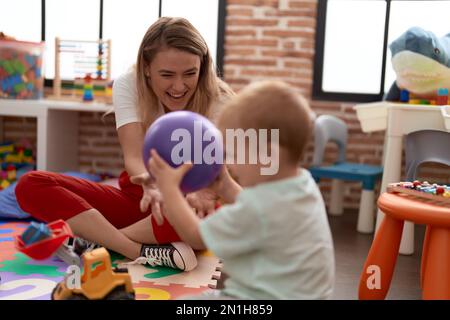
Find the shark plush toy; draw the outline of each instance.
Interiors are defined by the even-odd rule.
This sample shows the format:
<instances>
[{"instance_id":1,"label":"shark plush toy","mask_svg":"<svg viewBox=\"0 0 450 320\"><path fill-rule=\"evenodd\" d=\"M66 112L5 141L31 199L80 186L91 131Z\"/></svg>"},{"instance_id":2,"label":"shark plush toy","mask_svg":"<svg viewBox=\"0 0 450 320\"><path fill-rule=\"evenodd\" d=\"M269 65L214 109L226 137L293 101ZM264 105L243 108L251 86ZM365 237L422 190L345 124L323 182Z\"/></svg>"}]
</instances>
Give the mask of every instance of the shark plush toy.
<instances>
[{"instance_id":1,"label":"shark plush toy","mask_svg":"<svg viewBox=\"0 0 450 320\"><path fill-rule=\"evenodd\" d=\"M436 93L439 88L446 88L450 90L450 33L440 38L431 32L422 29L418 27L412 27L390 44L390 48L392 55L392 66L396 73L396 80L384 98L385 100L394 101L399 101L400 93L400 89L406 89L416 97L431 99L436 98Z\"/></svg>"}]
</instances>

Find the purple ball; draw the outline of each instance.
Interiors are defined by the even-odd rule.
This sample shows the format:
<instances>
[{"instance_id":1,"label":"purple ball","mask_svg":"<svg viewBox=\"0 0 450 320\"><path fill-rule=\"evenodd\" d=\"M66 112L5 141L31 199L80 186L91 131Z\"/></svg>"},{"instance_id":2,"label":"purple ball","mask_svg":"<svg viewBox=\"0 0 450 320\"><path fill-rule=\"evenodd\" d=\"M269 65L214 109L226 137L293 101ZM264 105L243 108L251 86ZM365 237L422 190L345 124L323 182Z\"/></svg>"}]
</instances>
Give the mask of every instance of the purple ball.
<instances>
[{"instance_id":1,"label":"purple ball","mask_svg":"<svg viewBox=\"0 0 450 320\"><path fill-rule=\"evenodd\" d=\"M223 143L222 136L220 132L211 121L199 114L188 111L175 111L164 115L159 118L149 127L144 138L143 155L144 162L147 167L150 156L150 150L155 149L162 158L173 167L178 167L183 163L189 161L193 163L193 166L184 177L181 183L180 188L183 193L188 193L197 191L210 185L216 178L219 174L223 163Z\"/></svg>"}]
</instances>

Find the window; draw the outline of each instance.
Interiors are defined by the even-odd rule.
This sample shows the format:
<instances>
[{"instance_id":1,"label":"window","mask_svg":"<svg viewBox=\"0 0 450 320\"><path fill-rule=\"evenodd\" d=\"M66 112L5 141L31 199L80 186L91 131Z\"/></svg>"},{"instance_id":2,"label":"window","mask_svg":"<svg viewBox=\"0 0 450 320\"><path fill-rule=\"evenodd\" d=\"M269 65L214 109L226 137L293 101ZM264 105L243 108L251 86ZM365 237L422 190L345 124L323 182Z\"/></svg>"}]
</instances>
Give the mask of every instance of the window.
<instances>
[{"instance_id":1,"label":"window","mask_svg":"<svg viewBox=\"0 0 450 320\"><path fill-rule=\"evenodd\" d=\"M450 11L450 1L419 0L415 1L387 0L319 0L316 37L316 54L314 64L313 98L325 100L348 101L359 101L363 102L380 100L395 80L395 74L391 66L389 44L411 27L418 26L442 36L450 32L450 24L447 16Z\"/></svg>"},{"instance_id":2,"label":"window","mask_svg":"<svg viewBox=\"0 0 450 320\"><path fill-rule=\"evenodd\" d=\"M51 79L54 77L55 41L55 37L68 40L97 40L99 36L99 28L100 6L99 1L85 0L79 0L75 1L69 0L45 0L45 30L46 48L44 56L44 73L46 78ZM73 80L76 76L83 77L79 74L71 66L72 59L65 59L66 54L61 54L61 78L65 80Z\"/></svg>"},{"instance_id":3,"label":"window","mask_svg":"<svg viewBox=\"0 0 450 320\"><path fill-rule=\"evenodd\" d=\"M139 45L148 27L162 15L179 16L189 19L204 37L207 42L219 70L222 70L223 58L223 43L225 12L225 0L197 0L193 1L177 0L27 0L0 0L0 30L18 40L39 42L37 41L46 40L46 49L44 57L44 72L46 79L54 79L54 54L55 36L65 40L82 40L111 39L111 49L112 55L111 72L113 80L135 63ZM65 65L61 60L61 76L63 80L72 80L76 74L70 69L70 61Z\"/></svg>"},{"instance_id":4,"label":"window","mask_svg":"<svg viewBox=\"0 0 450 320\"><path fill-rule=\"evenodd\" d=\"M0 32L3 32L8 35L24 41L28 41L37 42L41 41L41 27L42 23L41 14L41 2L34 0L17 0L13 1L9 0L0 0ZM11 13L20 13L20 15L15 15Z\"/></svg>"},{"instance_id":5,"label":"window","mask_svg":"<svg viewBox=\"0 0 450 320\"><path fill-rule=\"evenodd\" d=\"M216 60L218 29L218 5L218 1L204 0L195 0L195 6L193 1L179 0L163 0L162 5L161 16L181 16L187 18L202 35L207 43L214 61ZM205 19L206 16L210 18Z\"/></svg>"},{"instance_id":6,"label":"window","mask_svg":"<svg viewBox=\"0 0 450 320\"><path fill-rule=\"evenodd\" d=\"M392 1L391 4L388 43L393 41L409 28L413 26L419 26L424 29L434 32L439 38L449 33L450 33L450 21L449 17L450 9L450 1L446 1ZM395 74L390 62L391 54L389 50L388 51L386 69L385 91L388 91L395 78Z\"/></svg>"},{"instance_id":7,"label":"window","mask_svg":"<svg viewBox=\"0 0 450 320\"><path fill-rule=\"evenodd\" d=\"M140 43L148 27L157 20L159 16L159 1L139 0L127 0L127 5L124 5L123 1L111 0L104 0L103 17L103 39L111 39L112 58L111 73L113 79L128 69L131 65L135 64Z\"/></svg>"},{"instance_id":8,"label":"window","mask_svg":"<svg viewBox=\"0 0 450 320\"><path fill-rule=\"evenodd\" d=\"M325 91L330 92L378 93L381 75L379 71L382 67L384 32L384 21L386 6L384 1L332 1L328 3L327 14L327 22L325 28L324 66L322 86ZM352 19L342 19L346 15L350 15ZM365 26L359 29L354 26ZM348 72L349 66L352 72ZM364 39L371 39L365 42Z\"/></svg>"}]
</instances>

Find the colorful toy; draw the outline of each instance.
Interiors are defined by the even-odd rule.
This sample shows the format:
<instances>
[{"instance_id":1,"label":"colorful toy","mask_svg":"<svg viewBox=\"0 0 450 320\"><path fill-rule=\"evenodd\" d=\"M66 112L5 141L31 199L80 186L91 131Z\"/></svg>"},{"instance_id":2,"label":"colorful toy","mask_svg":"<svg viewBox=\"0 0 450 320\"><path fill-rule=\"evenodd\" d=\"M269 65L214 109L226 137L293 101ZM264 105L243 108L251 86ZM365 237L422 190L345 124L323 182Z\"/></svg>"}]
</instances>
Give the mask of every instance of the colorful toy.
<instances>
[{"instance_id":1,"label":"colorful toy","mask_svg":"<svg viewBox=\"0 0 450 320\"><path fill-rule=\"evenodd\" d=\"M37 260L43 260L48 258L55 254L63 261L70 265L80 265L80 261L79 256L72 252L70 248L63 243L70 237L74 236L68 224L62 220L58 220L47 225L32 222L23 234L15 237L15 243L16 249L30 257Z\"/></svg>"},{"instance_id":2,"label":"colorful toy","mask_svg":"<svg viewBox=\"0 0 450 320\"><path fill-rule=\"evenodd\" d=\"M19 145L15 145L12 143L4 143L0 145L0 190L5 189L17 180L17 170L18 170L30 164L33 168L35 162L32 155L32 150Z\"/></svg>"},{"instance_id":3,"label":"colorful toy","mask_svg":"<svg viewBox=\"0 0 450 320\"><path fill-rule=\"evenodd\" d=\"M99 248L92 251L82 254L84 270L81 279L81 288L74 288L72 289L67 286L67 277L56 286L52 293L52 300L135 300L135 292L132 285L131 278L126 268L118 268L112 269L111 260L108 251L104 248Z\"/></svg>"},{"instance_id":4,"label":"colorful toy","mask_svg":"<svg viewBox=\"0 0 450 320\"><path fill-rule=\"evenodd\" d=\"M407 90L401 90L400 95L400 101L403 102L409 102L409 91Z\"/></svg>"},{"instance_id":5,"label":"colorful toy","mask_svg":"<svg viewBox=\"0 0 450 320\"><path fill-rule=\"evenodd\" d=\"M437 96L436 103L438 105L448 105L448 89L446 88L439 88L437 92Z\"/></svg>"},{"instance_id":6,"label":"colorful toy","mask_svg":"<svg viewBox=\"0 0 450 320\"><path fill-rule=\"evenodd\" d=\"M26 229L22 235L22 239L25 244L28 245L50 237L51 237L52 233L48 226L47 225L43 223L31 222L27 229Z\"/></svg>"},{"instance_id":7,"label":"colorful toy","mask_svg":"<svg viewBox=\"0 0 450 320\"><path fill-rule=\"evenodd\" d=\"M221 135L217 128L206 118L196 113L188 111L176 111L164 115L157 119L150 127L147 131L144 139L143 154L145 164L147 164L150 157L150 153L151 149L155 149L161 157L173 167L177 167L187 161L191 161L193 166L184 177L180 186L182 192L187 193L194 192L210 185L219 174L223 161L223 145ZM187 136L177 136L184 141L174 141L173 136L176 130L182 130ZM209 156L204 154L206 147L209 151L214 150L215 155L213 159L204 159ZM182 159L173 159L174 154L178 155ZM203 139L206 133L211 139ZM180 150L180 145L187 147ZM176 146L178 151L173 150ZM179 154L183 154L182 158Z\"/></svg>"},{"instance_id":8,"label":"colorful toy","mask_svg":"<svg viewBox=\"0 0 450 320\"><path fill-rule=\"evenodd\" d=\"M417 99L413 98L409 100L408 103L414 105L436 105L436 101L435 100L421 99Z\"/></svg>"},{"instance_id":9,"label":"colorful toy","mask_svg":"<svg viewBox=\"0 0 450 320\"><path fill-rule=\"evenodd\" d=\"M11 181L17 180L16 179L16 167L14 165L10 164L7 167L6 171L7 173L7 179Z\"/></svg>"},{"instance_id":10,"label":"colorful toy","mask_svg":"<svg viewBox=\"0 0 450 320\"><path fill-rule=\"evenodd\" d=\"M61 100L90 101L94 100L103 101L107 103L112 103L111 99L108 97L107 90L108 85L111 81L111 63L110 59L111 53L111 40L84 41L66 40L55 38L55 73L53 85L53 95L49 96L49 99ZM73 84L69 85L65 84L63 91L62 80L63 77L68 80L73 80ZM68 60L73 60L70 64L74 68L70 70L64 69L62 71L62 66L67 65ZM87 73L96 77L90 77L89 81L86 81ZM62 58L66 62L61 64Z\"/></svg>"},{"instance_id":11,"label":"colorful toy","mask_svg":"<svg viewBox=\"0 0 450 320\"><path fill-rule=\"evenodd\" d=\"M5 189L9 187L11 183L7 180L6 179L2 179L0 183L0 190L1 190Z\"/></svg>"},{"instance_id":12,"label":"colorful toy","mask_svg":"<svg viewBox=\"0 0 450 320\"><path fill-rule=\"evenodd\" d=\"M392 65L396 74L396 80L385 97L385 100L392 101L399 101L400 97L401 89L406 90L417 99L425 99L432 100L436 99L436 93L439 88L450 88L450 61L448 57L450 54L450 33L440 38L431 32L422 29L418 27L412 27L390 44L390 48L392 55Z\"/></svg>"},{"instance_id":13,"label":"colorful toy","mask_svg":"<svg viewBox=\"0 0 450 320\"><path fill-rule=\"evenodd\" d=\"M84 86L83 101L93 101L93 90L92 79L89 73L85 76L84 81L85 81Z\"/></svg>"},{"instance_id":14,"label":"colorful toy","mask_svg":"<svg viewBox=\"0 0 450 320\"><path fill-rule=\"evenodd\" d=\"M14 144L9 142L5 143L1 143L0 146L0 155L3 154L10 153L14 151Z\"/></svg>"},{"instance_id":15,"label":"colorful toy","mask_svg":"<svg viewBox=\"0 0 450 320\"><path fill-rule=\"evenodd\" d=\"M422 182L416 180L412 182L402 182L389 184L387 191L391 193L399 193L408 194L416 197L421 198L429 199L434 201L447 203L450 204L450 186L445 185L431 184L426 181Z\"/></svg>"},{"instance_id":16,"label":"colorful toy","mask_svg":"<svg viewBox=\"0 0 450 320\"><path fill-rule=\"evenodd\" d=\"M38 43L9 40L0 40L0 97L16 99L38 99L43 97L43 78L41 70L42 66L42 59L44 47L44 43Z\"/></svg>"}]
</instances>

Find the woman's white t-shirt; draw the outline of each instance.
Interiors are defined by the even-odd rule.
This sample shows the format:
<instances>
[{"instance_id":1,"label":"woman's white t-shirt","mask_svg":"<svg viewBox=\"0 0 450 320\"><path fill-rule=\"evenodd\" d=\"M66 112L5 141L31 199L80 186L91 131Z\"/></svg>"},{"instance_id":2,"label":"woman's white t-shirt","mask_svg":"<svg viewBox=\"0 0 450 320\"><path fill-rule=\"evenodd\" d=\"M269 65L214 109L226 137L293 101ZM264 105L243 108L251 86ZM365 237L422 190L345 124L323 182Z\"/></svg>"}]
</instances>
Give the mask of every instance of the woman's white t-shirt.
<instances>
[{"instance_id":1,"label":"woman's white t-shirt","mask_svg":"<svg viewBox=\"0 0 450 320\"><path fill-rule=\"evenodd\" d=\"M114 82L113 85L113 104L115 112L116 126L117 129L122 126L129 123L136 122L141 122L137 110L137 92L135 76L135 72L131 70L119 76Z\"/></svg>"}]
</instances>

